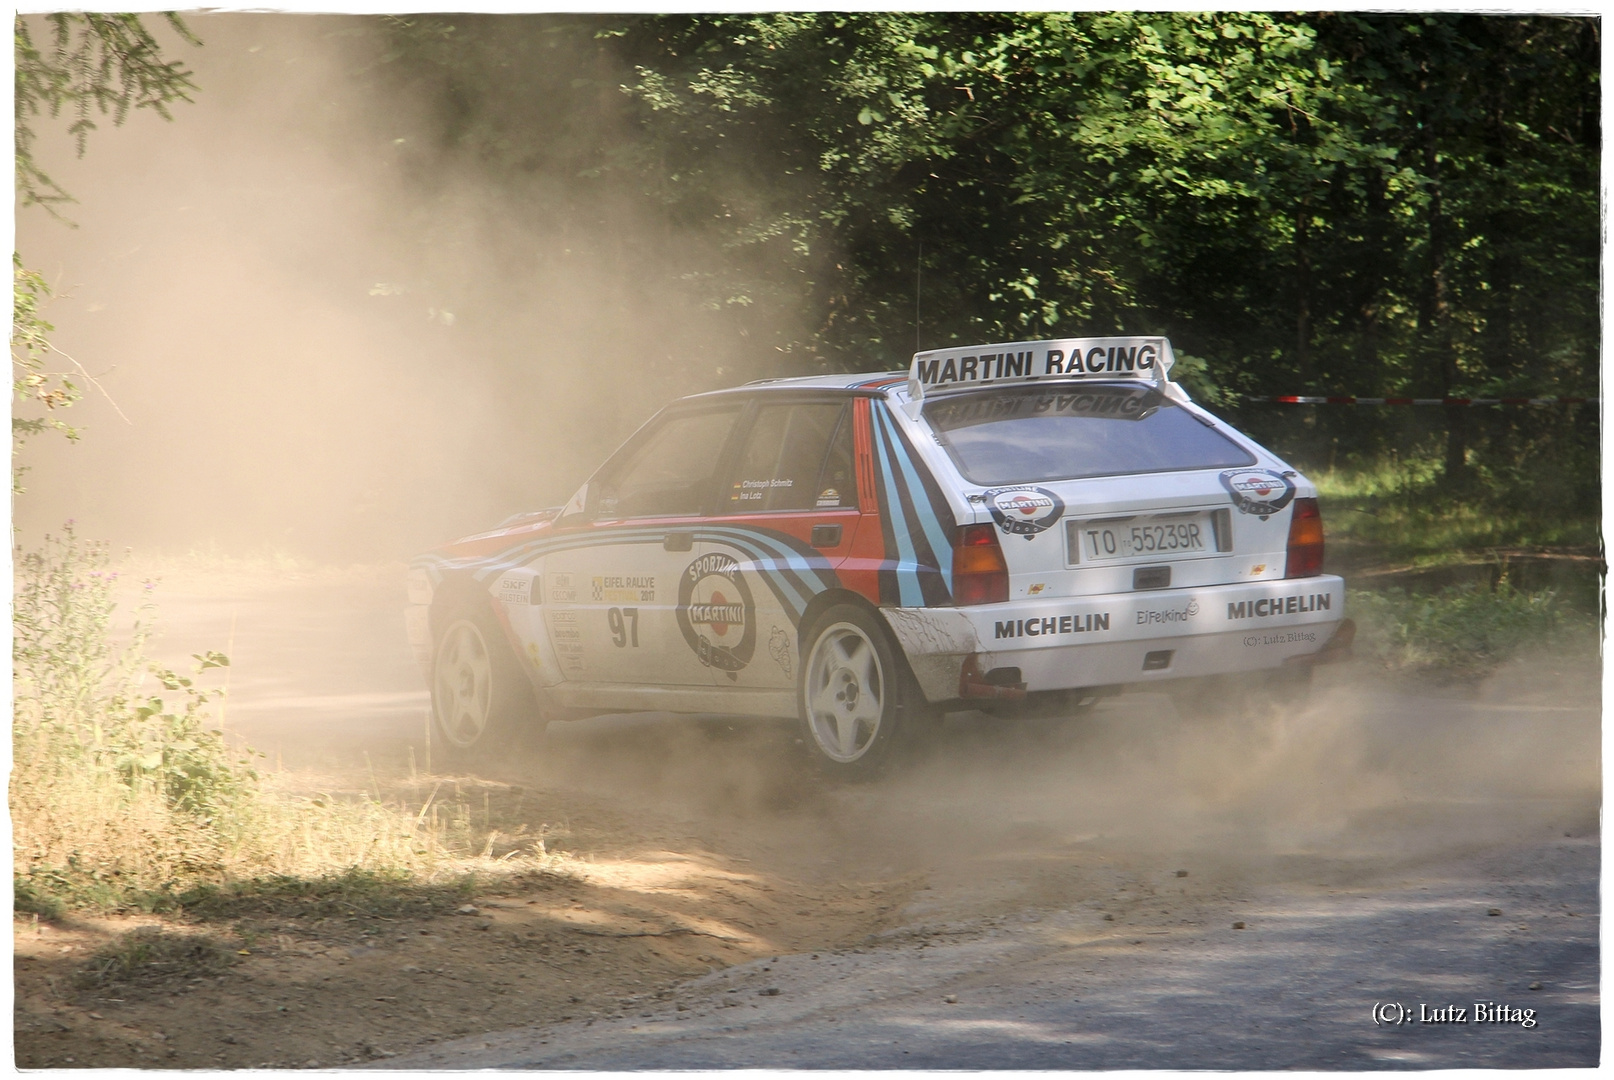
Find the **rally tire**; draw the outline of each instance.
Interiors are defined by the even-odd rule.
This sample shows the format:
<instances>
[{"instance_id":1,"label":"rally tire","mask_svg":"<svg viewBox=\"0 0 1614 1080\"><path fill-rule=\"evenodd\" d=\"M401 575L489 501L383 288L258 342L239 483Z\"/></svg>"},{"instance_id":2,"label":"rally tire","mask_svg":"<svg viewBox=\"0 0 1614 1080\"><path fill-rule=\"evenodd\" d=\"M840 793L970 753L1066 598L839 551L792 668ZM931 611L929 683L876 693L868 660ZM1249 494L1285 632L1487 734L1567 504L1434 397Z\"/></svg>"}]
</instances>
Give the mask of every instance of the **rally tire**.
<instances>
[{"instance_id":1,"label":"rally tire","mask_svg":"<svg viewBox=\"0 0 1614 1080\"><path fill-rule=\"evenodd\" d=\"M434 749L450 762L462 764L480 760L509 748L524 726L539 723L533 692L491 611L467 605L446 612L434 640L431 686Z\"/></svg>"},{"instance_id":2,"label":"rally tire","mask_svg":"<svg viewBox=\"0 0 1614 1080\"><path fill-rule=\"evenodd\" d=\"M884 770L919 728L929 708L879 617L861 607L842 603L824 610L804 638L803 659L798 685L798 707L803 743L817 767L828 775L865 779Z\"/></svg>"}]
</instances>

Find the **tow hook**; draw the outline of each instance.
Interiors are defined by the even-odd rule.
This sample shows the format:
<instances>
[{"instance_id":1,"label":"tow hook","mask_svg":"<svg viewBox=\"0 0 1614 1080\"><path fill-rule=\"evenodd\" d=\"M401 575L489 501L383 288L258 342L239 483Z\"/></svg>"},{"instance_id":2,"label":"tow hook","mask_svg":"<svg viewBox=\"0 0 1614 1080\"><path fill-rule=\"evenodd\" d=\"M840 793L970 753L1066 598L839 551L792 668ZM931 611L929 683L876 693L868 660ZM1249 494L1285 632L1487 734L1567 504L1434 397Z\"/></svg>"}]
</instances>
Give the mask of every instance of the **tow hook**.
<instances>
[{"instance_id":1,"label":"tow hook","mask_svg":"<svg viewBox=\"0 0 1614 1080\"><path fill-rule=\"evenodd\" d=\"M965 659L960 673L959 696L965 699L987 699L1011 701L1020 701L1026 698L1026 684L1019 680L1020 673L1018 668L997 669L982 674L978 655L972 654ZM1014 680L1005 682L1005 677Z\"/></svg>"},{"instance_id":2,"label":"tow hook","mask_svg":"<svg viewBox=\"0 0 1614 1080\"><path fill-rule=\"evenodd\" d=\"M1350 659L1353 654L1352 646L1356 632L1356 625L1353 619L1345 618L1340 624L1336 632L1324 646L1315 653L1292 657L1284 661L1285 666L1305 667L1338 662Z\"/></svg>"}]
</instances>

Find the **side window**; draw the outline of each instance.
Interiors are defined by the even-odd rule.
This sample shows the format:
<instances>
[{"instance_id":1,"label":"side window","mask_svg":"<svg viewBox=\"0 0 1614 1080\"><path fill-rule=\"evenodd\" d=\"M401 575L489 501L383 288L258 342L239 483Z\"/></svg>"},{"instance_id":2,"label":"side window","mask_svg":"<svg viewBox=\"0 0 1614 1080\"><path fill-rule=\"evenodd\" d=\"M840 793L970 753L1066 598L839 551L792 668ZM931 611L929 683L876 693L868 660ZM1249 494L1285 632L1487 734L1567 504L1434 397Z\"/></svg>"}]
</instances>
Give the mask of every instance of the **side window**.
<instances>
[{"instance_id":1,"label":"side window","mask_svg":"<svg viewBox=\"0 0 1614 1080\"><path fill-rule=\"evenodd\" d=\"M725 491L724 511L730 513L756 513L856 507L850 412L847 402L764 405L759 411L739 455Z\"/></svg>"},{"instance_id":2,"label":"side window","mask_svg":"<svg viewBox=\"0 0 1614 1080\"><path fill-rule=\"evenodd\" d=\"M698 515L711 491L721 454L741 409L737 406L676 414L667 418L623 459L612 466L601 485L595 510L600 517L611 518Z\"/></svg>"}]
</instances>

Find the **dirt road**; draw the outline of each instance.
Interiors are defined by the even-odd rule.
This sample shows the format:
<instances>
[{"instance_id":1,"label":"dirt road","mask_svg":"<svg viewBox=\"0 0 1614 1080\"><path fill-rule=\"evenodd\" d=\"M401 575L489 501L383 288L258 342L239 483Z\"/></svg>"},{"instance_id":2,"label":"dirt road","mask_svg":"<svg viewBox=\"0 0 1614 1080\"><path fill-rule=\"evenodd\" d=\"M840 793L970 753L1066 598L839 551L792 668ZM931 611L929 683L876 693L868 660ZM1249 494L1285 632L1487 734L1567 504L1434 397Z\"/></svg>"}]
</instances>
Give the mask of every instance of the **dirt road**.
<instances>
[{"instance_id":1,"label":"dirt road","mask_svg":"<svg viewBox=\"0 0 1614 1080\"><path fill-rule=\"evenodd\" d=\"M1123 695L1072 725L1014 725L972 714L952 717L908 767L873 785L827 785L805 767L786 725L650 715L558 724L524 752L452 781L488 821L541 827L563 870L474 899L476 915L247 927L269 946L221 976L109 998L70 989L71 965L129 920L87 920L18 932L19 1064L379 1064L431 1067L1384 1067L1589 1065L1597 1061L1598 683L1595 647L1577 657L1533 656L1473 687L1391 687L1357 664L1329 671L1311 703L1268 722L1185 723L1162 695ZM282 781L335 793L375 784L405 800L427 788L423 690L403 643L395 569L284 575L210 572L169 579L164 602L168 654L232 648L229 726L283 767ZM1467 1010L1469 1023L1374 1023L1373 1004ZM1475 1002L1533 1011L1533 1023L1471 1020Z\"/></svg>"}]
</instances>

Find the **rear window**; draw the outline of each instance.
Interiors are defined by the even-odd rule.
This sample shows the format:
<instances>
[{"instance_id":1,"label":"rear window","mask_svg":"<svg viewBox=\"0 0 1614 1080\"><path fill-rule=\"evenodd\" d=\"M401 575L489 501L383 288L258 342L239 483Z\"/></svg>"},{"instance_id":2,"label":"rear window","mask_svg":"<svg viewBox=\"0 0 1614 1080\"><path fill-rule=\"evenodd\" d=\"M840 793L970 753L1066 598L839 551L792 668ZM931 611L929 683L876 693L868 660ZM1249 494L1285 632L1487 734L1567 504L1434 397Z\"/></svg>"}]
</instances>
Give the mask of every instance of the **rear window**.
<instances>
[{"instance_id":1,"label":"rear window","mask_svg":"<svg viewBox=\"0 0 1614 1080\"><path fill-rule=\"evenodd\" d=\"M976 484L989 486L1092 477L1247 466L1256 462L1251 454L1150 387L1095 385L1057 389L1033 386L1003 387L933 399L924 406L924 416L964 477Z\"/></svg>"}]
</instances>

